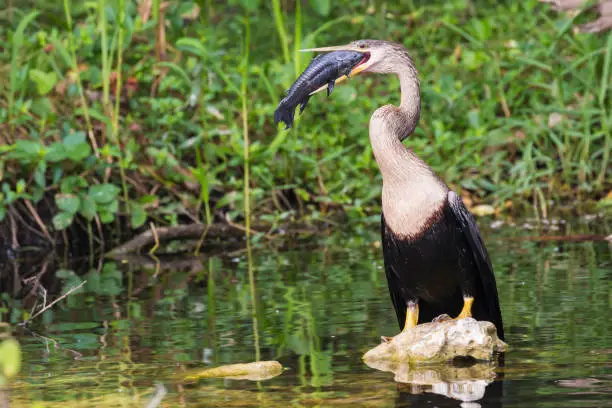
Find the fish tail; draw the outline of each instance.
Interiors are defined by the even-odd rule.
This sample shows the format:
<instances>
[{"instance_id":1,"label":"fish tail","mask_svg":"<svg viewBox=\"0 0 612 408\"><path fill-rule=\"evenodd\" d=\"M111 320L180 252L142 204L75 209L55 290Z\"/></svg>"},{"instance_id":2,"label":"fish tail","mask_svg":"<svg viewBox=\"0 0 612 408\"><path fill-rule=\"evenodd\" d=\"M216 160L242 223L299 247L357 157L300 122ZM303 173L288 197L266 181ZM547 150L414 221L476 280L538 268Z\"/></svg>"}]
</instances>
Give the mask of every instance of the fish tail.
<instances>
[{"instance_id":1,"label":"fish tail","mask_svg":"<svg viewBox=\"0 0 612 408\"><path fill-rule=\"evenodd\" d=\"M276 126L280 122L284 122L286 126L285 130L291 128L294 120L294 111L295 107L292 108L286 105L281 102L277 108L274 114L274 121Z\"/></svg>"}]
</instances>

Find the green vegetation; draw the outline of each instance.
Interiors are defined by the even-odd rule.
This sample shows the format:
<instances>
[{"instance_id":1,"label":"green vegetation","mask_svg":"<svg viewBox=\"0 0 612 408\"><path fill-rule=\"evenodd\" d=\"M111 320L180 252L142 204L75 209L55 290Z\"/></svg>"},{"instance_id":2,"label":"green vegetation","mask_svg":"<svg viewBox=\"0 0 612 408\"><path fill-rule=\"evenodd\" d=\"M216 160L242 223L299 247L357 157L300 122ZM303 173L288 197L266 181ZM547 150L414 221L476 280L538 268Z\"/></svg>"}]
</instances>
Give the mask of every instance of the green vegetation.
<instances>
[{"instance_id":1,"label":"green vegetation","mask_svg":"<svg viewBox=\"0 0 612 408\"><path fill-rule=\"evenodd\" d=\"M377 106L399 100L397 79L367 76L339 86L330 99L317 95L291 132L275 127L272 120L276 104L312 56L297 51L310 46L339 44L363 37L401 41L411 50L422 77L424 109L420 126L408 142L450 184L475 203L482 202L503 208L508 200L518 204L527 203L546 213L550 204L600 199L610 190L612 115L612 35L574 34L572 19L534 0L510 2L452 0L445 2L290 1L171 2L110 0L50 2L31 0L26 8L11 6L0 12L0 37L7 39L0 47L0 220L20 210L37 221L38 228L48 236L47 227L60 230L79 222L91 229L125 216L132 228L187 222L210 222L222 216L246 225L245 212L264 223L305 217L317 219L338 208L355 217L377 214L381 182L366 136L368 117Z\"/></svg>"}]
</instances>

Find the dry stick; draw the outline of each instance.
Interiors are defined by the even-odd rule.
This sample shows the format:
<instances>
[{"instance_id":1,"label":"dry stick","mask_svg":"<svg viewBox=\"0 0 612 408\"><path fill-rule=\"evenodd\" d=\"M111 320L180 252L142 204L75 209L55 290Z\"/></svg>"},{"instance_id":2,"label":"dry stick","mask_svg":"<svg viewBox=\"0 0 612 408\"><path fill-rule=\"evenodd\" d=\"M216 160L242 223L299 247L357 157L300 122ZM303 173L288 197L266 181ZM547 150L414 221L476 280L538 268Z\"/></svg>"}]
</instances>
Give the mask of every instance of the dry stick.
<instances>
[{"instance_id":1,"label":"dry stick","mask_svg":"<svg viewBox=\"0 0 612 408\"><path fill-rule=\"evenodd\" d=\"M30 200L24 200L26 206L35 220L36 222L43 232L45 236L49 241L49 242L53 243L53 240L47 228L43 222L35 209L32 204Z\"/></svg>"},{"instance_id":2,"label":"dry stick","mask_svg":"<svg viewBox=\"0 0 612 408\"><path fill-rule=\"evenodd\" d=\"M13 207L12 215L17 218L21 225L27 229L34 234L41 238L46 239L47 237L40 231L34 228L27 223L19 212L18 208Z\"/></svg>"},{"instance_id":3,"label":"dry stick","mask_svg":"<svg viewBox=\"0 0 612 408\"><path fill-rule=\"evenodd\" d=\"M66 347L61 346L55 339L41 335L28 328L29 331L34 337L41 338L44 340L49 342L49 341L53 343L56 348L63 349L71 352L76 360L80 358L84 356L83 355L77 351ZM46 345L47 351L48 353L48 345Z\"/></svg>"},{"instance_id":4,"label":"dry stick","mask_svg":"<svg viewBox=\"0 0 612 408\"><path fill-rule=\"evenodd\" d=\"M225 219L228 224L229 225L234 228L242 231L249 234L256 234L259 232L250 228L244 227L243 226L236 223L232 222L228 215L226 213ZM275 236L271 234L270 235L266 234L264 236L269 239L271 239L275 238Z\"/></svg>"},{"instance_id":5,"label":"dry stick","mask_svg":"<svg viewBox=\"0 0 612 408\"><path fill-rule=\"evenodd\" d=\"M556 241L574 242L595 241L603 241L605 240L612 241L612 235L606 237L605 235L557 235L559 236L551 235L545 235L543 236L528 236L514 237L508 238L508 240L517 241L549 242Z\"/></svg>"},{"instance_id":6,"label":"dry stick","mask_svg":"<svg viewBox=\"0 0 612 408\"><path fill-rule=\"evenodd\" d=\"M64 294L39 311L24 322L20 324L22 325L26 325L32 320L50 308L55 304L61 300L67 297L69 294L83 286L88 281L86 280L85 280L78 285L72 288Z\"/></svg>"},{"instance_id":7,"label":"dry stick","mask_svg":"<svg viewBox=\"0 0 612 408\"><path fill-rule=\"evenodd\" d=\"M139 250L146 246L155 244L156 240L159 242L190 239L195 240L201 238L202 234L206 231L207 237L218 238L240 238L244 237L245 227L232 223L227 224L221 223L209 224L193 224L181 225L169 227L155 228L155 234L149 229L108 252L105 256L110 257L115 257ZM298 234L307 233L320 233L325 230L320 226L290 223L275 226L289 232ZM250 233L263 233L265 237L271 240L278 237L279 233L275 235L261 231L251 229ZM269 230L271 228L270 224L264 223L257 223L256 228ZM333 223L330 219L326 223Z\"/></svg>"},{"instance_id":8,"label":"dry stick","mask_svg":"<svg viewBox=\"0 0 612 408\"><path fill-rule=\"evenodd\" d=\"M156 391L152 398L149 401L145 407L146 408L157 408L161 403L163 399L167 393L167 391L164 385L160 383L156 384Z\"/></svg>"},{"instance_id":9,"label":"dry stick","mask_svg":"<svg viewBox=\"0 0 612 408\"><path fill-rule=\"evenodd\" d=\"M208 226L205 224L190 224L188 225L182 225L171 227L156 228L156 234L150 229L140 234L126 243L110 251L107 255L116 255L128 253L154 243L156 238L160 241L165 241L177 239L193 239L201 237L204 231L208 229L208 235L219 236L243 236L242 231L238 230L230 225L220 224L212 224Z\"/></svg>"},{"instance_id":10,"label":"dry stick","mask_svg":"<svg viewBox=\"0 0 612 408\"><path fill-rule=\"evenodd\" d=\"M19 244L17 236L17 228L16 223L11 211L10 212L10 208L7 214L10 222L11 228L12 244L11 244L13 249L15 249L19 248Z\"/></svg>"}]
</instances>

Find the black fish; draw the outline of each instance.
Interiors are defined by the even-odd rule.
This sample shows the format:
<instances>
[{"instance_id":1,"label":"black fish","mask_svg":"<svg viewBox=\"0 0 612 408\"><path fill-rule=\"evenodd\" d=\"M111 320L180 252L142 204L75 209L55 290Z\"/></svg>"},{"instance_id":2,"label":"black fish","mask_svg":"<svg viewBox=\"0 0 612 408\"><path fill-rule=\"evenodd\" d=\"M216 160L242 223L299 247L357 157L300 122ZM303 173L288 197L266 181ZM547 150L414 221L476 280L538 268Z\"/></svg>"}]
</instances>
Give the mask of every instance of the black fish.
<instances>
[{"instance_id":1,"label":"black fish","mask_svg":"<svg viewBox=\"0 0 612 408\"><path fill-rule=\"evenodd\" d=\"M300 104L300 114L304 110L310 97L310 93L318 89L322 86L328 84L327 95L331 94L336 80L343 75L349 76L351 69L357 65L364 57L363 53L352 51L335 51L316 56L305 70L298 78L287 92L287 96L281 100L275 112L274 117L275 125L282 121L286 124L286 129L291 128L294 120L295 108Z\"/></svg>"}]
</instances>

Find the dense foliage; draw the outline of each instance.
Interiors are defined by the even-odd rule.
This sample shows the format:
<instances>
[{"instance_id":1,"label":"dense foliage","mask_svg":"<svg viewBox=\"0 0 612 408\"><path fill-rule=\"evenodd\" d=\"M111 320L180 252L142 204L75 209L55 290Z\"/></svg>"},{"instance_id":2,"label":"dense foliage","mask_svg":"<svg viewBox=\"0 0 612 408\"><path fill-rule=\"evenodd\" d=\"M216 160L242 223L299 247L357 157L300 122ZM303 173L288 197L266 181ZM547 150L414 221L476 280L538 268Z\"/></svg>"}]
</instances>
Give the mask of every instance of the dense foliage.
<instances>
[{"instance_id":1,"label":"dense foliage","mask_svg":"<svg viewBox=\"0 0 612 408\"><path fill-rule=\"evenodd\" d=\"M24 203L32 216L44 206L52 208L39 224L52 222L55 229L64 229L77 219L108 223L120 215L129 216L132 228L142 226L149 219L156 223L209 222L221 215L241 222L247 193L254 216L265 222L304 216L319 217L337 207L356 217L377 213L381 181L369 145L367 126L369 115L378 106L399 100L397 79L364 75L338 87L330 99L317 94L293 130L285 132L273 125L273 112L280 98L312 57L296 50L317 45L337 45L360 38L378 38L402 42L411 50L422 77L423 112L420 126L407 143L469 201L507 207L509 201L533 203L540 211L569 197L571 202L602 197L610 189L612 35L574 34L572 17L555 13L536 0L509 2L455 0L443 2L398 1L280 1L178 2L106 0L87 2L33 0L1 12L0 77L0 220Z\"/></svg>"}]
</instances>

